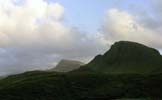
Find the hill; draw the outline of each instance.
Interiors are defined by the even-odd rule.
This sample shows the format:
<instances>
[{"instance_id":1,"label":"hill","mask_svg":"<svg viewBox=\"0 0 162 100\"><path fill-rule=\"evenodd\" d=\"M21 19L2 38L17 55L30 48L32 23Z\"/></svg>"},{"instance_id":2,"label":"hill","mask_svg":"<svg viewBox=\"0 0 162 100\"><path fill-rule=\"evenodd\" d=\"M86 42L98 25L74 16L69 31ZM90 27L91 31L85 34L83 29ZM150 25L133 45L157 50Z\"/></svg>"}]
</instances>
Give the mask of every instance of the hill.
<instances>
[{"instance_id":1,"label":"hill","mask_svg":"<svg viewBox=\"0 0 162 100\"><path fill-rule=\"evenodd\" d=\"M3 100L114 100L122 98L143 98L147 100L161 100L162 96L162 70L161 66L162 58L159 52L152 48L134 42L120 41L122 42L117 42L112 46L110 50L103 55L99 55L94 58L91 62L84 66L71 72L63 73L57 72L37 71L27 72L20 74L8 76L7 78L0 80L0 99Z\"/></svg>"},{"instance_id":2,"label":"hill","mask_svg":"<svg viewBox=\"0 0 162 100\"><path fill-rule=\"evenodd\" d=\"M71 74L48 72L28 72L21 74L7 77L7 78L0 81L0 96L1 100L113 100L121 98L155 98L157 99L147 99L150 100L161 100L157 98L161 98L162 98L161 91L162 93L162 74L153 75L149 75L127 74L115 74L117 75L103 74L89 73Z\"/></svg>"},{"instance_id":3,"label":"hill","mask_svg":"<svg viewBox=\"0 0 162 100\"><path fill-rule=\"evenodd\" d=\"M83 66L83 63L79 61L69 60L61 60L56 66L55 68L50 69L50 71L61 72L67 72L78 69L78 67L79 69L82 64Z\"/></svg>"},{"instance_id":4,"label":"hill","mask_svg":"<svg viewBox=\"0 0 162 100\"><path fill-rule=\"evenodd\" d=\"M78 71L92 71L104 73L125 73L145 74L157 73L161 73L162 71L162 57L158 51L156 49L148 47L144 45L138 43L125 41L119 41L121 42L117 42L111 46L110 50L108 51L103 55L99 55L94 58L91 62L84 66L79 69Z\"/></svg>"}]
</instances>

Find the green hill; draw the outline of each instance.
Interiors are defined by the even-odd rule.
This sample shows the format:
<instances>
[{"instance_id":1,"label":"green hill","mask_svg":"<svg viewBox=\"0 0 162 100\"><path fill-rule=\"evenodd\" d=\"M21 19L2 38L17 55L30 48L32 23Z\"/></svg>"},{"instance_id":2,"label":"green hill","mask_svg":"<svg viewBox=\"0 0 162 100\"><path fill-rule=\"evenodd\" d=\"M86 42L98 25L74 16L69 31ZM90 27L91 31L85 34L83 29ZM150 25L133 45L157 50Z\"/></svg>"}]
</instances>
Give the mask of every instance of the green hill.
<instances>
[{"instance_id":1,"label":"green hill","mask_svg":"<svg viewBox=\"0 0 162 100\"><path fill-rule=\"evenodd\" d=\"M37 71L27 72L20 74L8 76L7 78L0 80L0 100L113 100L122 98L122 100L125 98L141 98L147 100L160 100L162 97L162 66L161 61L162 63L162 58L159 52L154 49L137 43L131 42L121 41L123 42L118 42L113 45L110 50L103 55L96 56L95 59L86 65L81 67L81 68L71 72L65 73Z\"/></svg>"},{"instance_id":2,"label":"green hill","mask_svg":"<svg viewBox=\"0 0 162 100\"><path fill-rule=\"evenodd\" d=\"M148 98L156 98L156 99L150 99L153 100L157 100L157 97L158 98L162 98L162 76L161 74L155 75L149 75L127 74L118 74L114 75L106 74L86 73L74 74L56 73L52 72L28 72L22 74L11 76L1 81L0 82L0 96L1 100L110 100L114 99L113 100L121 98L145 98L149 100Z\"/></svg>"},{"instance_id":3,"label":"green hill","mask_svg":"<svg viewBox=\"0 0 162 100\"><path fill-rule=\"evenodd\" d=\"M108 51L103 55L99 55L94 58L91 62L79 69L79 71L84 70L106 73L127 73L143 74L160 73L162 72L162 57L159 52L155 49L151 48L141 44L132 42L124 41L119 41L121 42L116 42L115 44L111 46L110 50Z\"/></svg>"}]
</instances>

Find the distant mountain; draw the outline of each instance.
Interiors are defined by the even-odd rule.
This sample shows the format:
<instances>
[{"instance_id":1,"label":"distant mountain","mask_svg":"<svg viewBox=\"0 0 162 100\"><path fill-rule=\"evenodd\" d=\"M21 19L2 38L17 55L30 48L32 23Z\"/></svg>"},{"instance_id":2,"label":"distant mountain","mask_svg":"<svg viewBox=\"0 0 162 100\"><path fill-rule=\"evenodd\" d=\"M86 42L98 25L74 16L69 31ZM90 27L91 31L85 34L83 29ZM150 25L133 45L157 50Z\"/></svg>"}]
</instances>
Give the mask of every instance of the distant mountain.
<instances>
[{"instance_id":1,"label":"distant mountain","mask_svg":"<svg viewBox=\"0 0 162 100\"><path fill-rule=\"evenodd\" d=\"M50 70L50 71L61 72L67 72L78 69L78 67L79 69L81 65L83 65L85 64L79 61L71 60L66 60L64 59L62 60L57 64L55 68L51 69Z\"/></svg>"},{"instance_id":2,"label":"distant mountain","mask_svg":"<svg viewBox=\"0 0 162 100\"><path fill-rule=\"evenodd\" d=\"M105 73L136 73L141 74L148 73L146 74L153 73L162 73L162 57L158 51L156 49L148 47L144 45L138 43L125 41L119 41L121 42L117 42L111 46L110 50L108 51L103 55L99 55L94 58L91 62L84 66L79 69L78 71L84 70L87 71L93 71Z\"/></svg>"}]
</instances>

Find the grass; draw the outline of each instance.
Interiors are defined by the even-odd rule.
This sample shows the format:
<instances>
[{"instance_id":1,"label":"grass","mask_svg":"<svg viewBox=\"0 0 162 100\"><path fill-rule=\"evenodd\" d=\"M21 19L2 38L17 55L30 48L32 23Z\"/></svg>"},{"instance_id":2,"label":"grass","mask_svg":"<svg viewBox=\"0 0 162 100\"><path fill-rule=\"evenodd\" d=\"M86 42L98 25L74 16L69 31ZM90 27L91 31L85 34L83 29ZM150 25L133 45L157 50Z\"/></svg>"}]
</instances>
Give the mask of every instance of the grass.
<instances>
[{"instance_id":1,"label":"grass","mask_svg":"<svg viewBox=\"0 0 162 100\"><path fill-rule=\"evenodd\" d=\"M131 74L124 74L112 75L108 74L88 73L80 73L76 74L76 73L67 74L63 73L45 72L31 72L13 76L9 76L9 77L0 81L0 98L3 100L54 100L52 99L59 100L93 100L97 98L101 98L99 99L102 100L106 98L109 99L114 98L112 99L119 98L148 98L148 97L152 98L157 97L161 98L162 97L161 92L162 94L162 75L149 75L143 76L145 75Z\"/></svg>"}]
</instances>

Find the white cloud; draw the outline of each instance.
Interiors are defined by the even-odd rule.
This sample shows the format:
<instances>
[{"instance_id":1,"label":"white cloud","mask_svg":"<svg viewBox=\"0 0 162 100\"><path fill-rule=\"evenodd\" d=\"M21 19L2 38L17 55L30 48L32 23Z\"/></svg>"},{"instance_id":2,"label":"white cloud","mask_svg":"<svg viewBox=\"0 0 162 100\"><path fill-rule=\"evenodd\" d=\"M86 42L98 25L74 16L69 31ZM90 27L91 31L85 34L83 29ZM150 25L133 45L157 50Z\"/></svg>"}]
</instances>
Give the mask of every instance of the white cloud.
<instances>
[{"instance_id":1,"label":"white cloud","mask_svg":"<svg viewBox=\"0 0 162 100\"><path fill-rule=\"evenodd\" d=\"M109 9L106 13L105 18L104 16L104 21L102 29L102 33L105 40L106 41L109 43L112 43L116 41L123 40L133 41L143 43L153 47L160 48L162 48L162 44L161 46L162 40L161 41L162 34L160 34L157 31L144 26L139 22L138 21L136 17L124 11L117 9Z\"/></svg>"},{"instance_id":2,"label":"white cloud","mask_svg":"<svg viewBox=\"0 0 162 100\"><path fill-rule=\"evenodd\" d=\"M55 63L62 58L77 59L85 60L90 58L98 53L102 51L100 43L96 40L97 36L89 37L87 33L82 33L79 29L66 26L63 21L64 7L57 3L48 3L44 0L23 0L19 1L15 0L0 0L0 41L1 39L0 46L0 75L5 74L21 72L27 70L39 69L43 69L47 68L51 64Z\"/></svg>"},{"instance_id":3,"label":"white cloud","mask_svg":"<svg viewBox=\"0 0 162 100\"><path fill-rule=\"evenodd\" d=\"M65 26L63 22L59 19L63 17L64 8L59 4L57 3L51 3L49 4L43 0L24 0L24 1L21 5L17 5L12 1L14 0L7 0L2 2L2 0L1 1L1 5L0 13L2 17L0 19L0 38L5 38L7 39L2 39L1 45L6 45L7 47L6 43L8 43L8 46L31 46L40 42L43 42L45 45L48 41L52 43L61 43L63 44L58 44L64 46L71 41L73 37L73 33L70 32L71 29Z\"/></svg>"}]
</instances>

